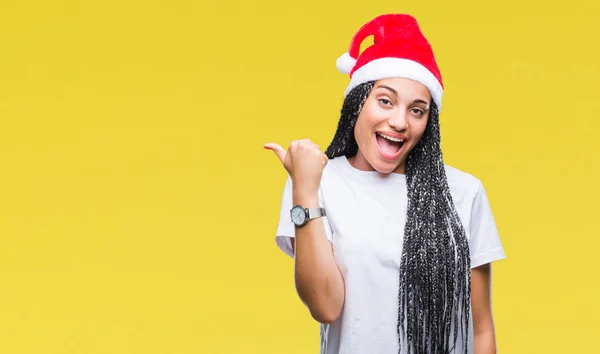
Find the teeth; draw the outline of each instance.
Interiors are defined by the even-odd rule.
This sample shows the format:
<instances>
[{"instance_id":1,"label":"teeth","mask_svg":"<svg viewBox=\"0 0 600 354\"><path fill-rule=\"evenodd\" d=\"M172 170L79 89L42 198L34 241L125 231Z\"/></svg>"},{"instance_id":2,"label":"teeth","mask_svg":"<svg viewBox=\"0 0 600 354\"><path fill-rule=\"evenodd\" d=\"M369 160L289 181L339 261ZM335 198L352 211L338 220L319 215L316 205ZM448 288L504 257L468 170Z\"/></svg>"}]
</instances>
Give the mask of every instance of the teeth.
<instances>
[{"instance_id":1,"label":"teeth","mask_svg":"<svg viewBox=\"0 0 600 354\"><path fill-rule=\"evenodd\" d=\"M397 142L401 142L404 140L396 138L392 137L379 133L378 133L380 136L391 141Z\"/></svg>"}]
</instances>

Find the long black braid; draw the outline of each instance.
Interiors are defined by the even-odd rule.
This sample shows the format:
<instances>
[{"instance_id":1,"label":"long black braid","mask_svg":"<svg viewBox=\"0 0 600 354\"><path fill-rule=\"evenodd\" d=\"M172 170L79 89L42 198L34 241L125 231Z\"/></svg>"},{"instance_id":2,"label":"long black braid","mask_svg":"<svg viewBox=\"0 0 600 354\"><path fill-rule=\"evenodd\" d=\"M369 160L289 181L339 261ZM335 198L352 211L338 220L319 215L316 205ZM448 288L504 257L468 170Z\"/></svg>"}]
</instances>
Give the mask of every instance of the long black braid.
<instances>
[{"instance_id":1,"label":"long black braid","mask_svg":"<svg viewBox=\"0 0 600 354\"><path fill-rule=\"evenodd\" d=\"M470 305L470 286L471 278L469 248L465 233L451 197L442 156L438 107L432 102L426 129L422 137L407 157L406 168L408 202L400 269L398 321L397 326L401 353L448 353L453 350L460 333L465 354L467 354ZM354 135L354 127L363 105L376 82L372 81L358 86L349 93L344 101L336 133L325 153L330 159L339 156L351 157L356 155L358 148Z\"/></svg>"}]
</instances>

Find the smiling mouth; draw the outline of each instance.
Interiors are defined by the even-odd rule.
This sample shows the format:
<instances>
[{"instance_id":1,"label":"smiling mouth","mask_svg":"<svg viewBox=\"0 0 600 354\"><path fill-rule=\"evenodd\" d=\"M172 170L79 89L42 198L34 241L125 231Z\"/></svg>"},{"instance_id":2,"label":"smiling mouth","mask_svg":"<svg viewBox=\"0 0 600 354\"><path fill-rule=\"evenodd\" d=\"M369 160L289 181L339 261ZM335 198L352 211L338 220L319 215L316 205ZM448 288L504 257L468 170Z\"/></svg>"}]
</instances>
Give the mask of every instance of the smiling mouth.
<instances>
[{"instance_id":1,"label":"smiling mouth","mask_svg":"<svg viewBox=\"0 0 600 354\"><path fill-rule=\"evenodd\" d=\"M402 139L396 138L379 133L376 133L376 137L377 143L381 152L388 157L394 157L401 149L404 144L404 142Z\"/></svg>"}]
</instances>

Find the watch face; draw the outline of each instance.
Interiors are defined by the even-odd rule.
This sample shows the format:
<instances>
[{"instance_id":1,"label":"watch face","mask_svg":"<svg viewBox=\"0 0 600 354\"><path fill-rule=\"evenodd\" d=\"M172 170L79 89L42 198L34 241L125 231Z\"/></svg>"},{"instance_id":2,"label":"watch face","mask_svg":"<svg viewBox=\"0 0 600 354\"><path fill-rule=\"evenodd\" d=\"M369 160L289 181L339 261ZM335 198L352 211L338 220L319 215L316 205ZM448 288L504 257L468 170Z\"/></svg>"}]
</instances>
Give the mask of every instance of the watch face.
<instances>
[{"instance_id":1,"label":"watch face","mask_svg":"<svg viewBox=\"0 0 600 354\"><path fill-rule=\"evenodd\" d=\"M306 218L306 214L304 208L300 206L294 206L291 211L291 218L293 223L297 225L300 225L304 223Z\"/></svg>"}]
</instances>

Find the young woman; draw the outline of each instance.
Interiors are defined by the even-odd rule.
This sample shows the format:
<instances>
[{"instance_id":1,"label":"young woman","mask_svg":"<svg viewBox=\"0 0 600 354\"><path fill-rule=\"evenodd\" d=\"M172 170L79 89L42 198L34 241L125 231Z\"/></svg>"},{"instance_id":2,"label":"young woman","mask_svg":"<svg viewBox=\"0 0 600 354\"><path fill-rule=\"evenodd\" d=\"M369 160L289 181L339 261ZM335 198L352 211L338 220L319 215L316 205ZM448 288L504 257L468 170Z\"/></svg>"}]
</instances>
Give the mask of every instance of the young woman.
<instances>
[{"instance_id":1,"label":"young woman","mask_svg":"<svg viewBox=\"0 0 600 354\"><path fill-rule=\"evenodd\" d=\"M283 251L295 259L295 279L297 292L315 320L321 323L321 354L457 353L496 353L490 294L491 282L490 263L505 257L484 187L476 177L444 164L440 144L439 112L442 106L443 83L432 50L414 18L408 15L391 14L377 17L363 26L352 39L349 51L337 60L338 70L351 75L336 133L325 153L310 140L292 141L287 150L274 143L265 144L266 148L274 151L289 174L283 193L276 243ZM361 42L372 34L375 43L359 54Z\"/></svg>"}]
</instances>

